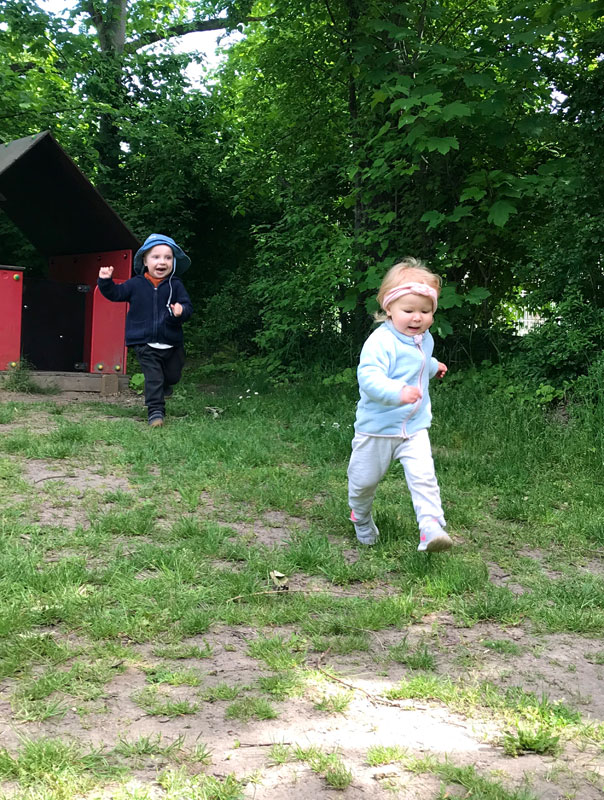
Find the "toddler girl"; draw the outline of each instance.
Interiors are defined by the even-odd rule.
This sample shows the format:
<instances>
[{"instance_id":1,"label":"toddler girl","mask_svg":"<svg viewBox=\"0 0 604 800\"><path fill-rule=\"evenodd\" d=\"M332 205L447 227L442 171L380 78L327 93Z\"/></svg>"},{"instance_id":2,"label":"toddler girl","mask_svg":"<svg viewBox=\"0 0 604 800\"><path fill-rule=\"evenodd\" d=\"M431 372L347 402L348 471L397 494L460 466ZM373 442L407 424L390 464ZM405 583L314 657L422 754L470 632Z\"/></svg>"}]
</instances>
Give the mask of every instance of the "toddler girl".
<instances>
[{"instance_id":1,"label":"toddler girl","mask_svg":"<svg viewBox=\"0 0 604 800\"><path fill-rule=\"evenodd\" d=\"M375 316L382 323L367 339L362 350L357 373L360 393L355 422L355 433L348 470L350 517L360 543L372 546L380 535L371 513L377 487L393 460L401 460L420 531L419 551L435 552L451 548L452 542L444 529L445 523L427 429L431 423L431 407L428 389L429 378L442 378L447 371L447 366L432 357L433 339L429 331L437 305L441 285L440 278L427 270L419 260L409 258L390 269L382 282L377 298L385 314Z\"/></svg>"}]
</instances>

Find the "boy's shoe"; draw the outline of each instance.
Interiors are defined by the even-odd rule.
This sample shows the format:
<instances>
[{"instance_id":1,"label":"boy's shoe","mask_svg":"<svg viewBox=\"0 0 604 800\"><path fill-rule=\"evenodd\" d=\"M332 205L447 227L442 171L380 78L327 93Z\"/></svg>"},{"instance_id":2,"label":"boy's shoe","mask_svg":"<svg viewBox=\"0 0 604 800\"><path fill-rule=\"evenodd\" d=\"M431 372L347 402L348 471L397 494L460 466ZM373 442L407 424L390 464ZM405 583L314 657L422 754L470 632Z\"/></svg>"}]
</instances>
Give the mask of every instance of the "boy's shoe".
<instances>
[{"instance_id":1,"label":"boy's shoe","mask_svg":"<svg viewBox=\"0 0 604 800\"><path fill-rule=\"evenodd\" d=\"M164 426L164 416L160 412L156 412L149 416L148 421L149 426L153 428L160 427Z\"/></svg>"},{"instance_id":2,"label":"boy's shoe","mask_svg":"<svg viewBox=\"0 0 604 800\"><path fill-rule=\"evenodd\" d=\"M453 543L451 539L446 532L436 520L426 524L420 532L420 543L417 549L421 552L439 552L450 549Z\"/></svg>"},{"instance_id":3,"label":"boy's shoe","mask_svg":"<svg viewBox=\"0 0 604 800\"><path fill-rule=\"evenodd\" d=\"M353 511L351 509L350 519L354 526L357 539L362 545L371 545L375 544L379 536L379 531L372 517L370 516L368 521L364 522L360 522L355 516Z\"/></svg>"},{"instance_id":4,"label":"boy's shoe","mask_svg":"<svg viewBox=\"0 0 604 800\"><path fill-rule=\"evenodd\" d=\"M172 396L173 394L173 385L169 385L164 388L164 398L168 398Z\"/></svg>"}]
</instances>

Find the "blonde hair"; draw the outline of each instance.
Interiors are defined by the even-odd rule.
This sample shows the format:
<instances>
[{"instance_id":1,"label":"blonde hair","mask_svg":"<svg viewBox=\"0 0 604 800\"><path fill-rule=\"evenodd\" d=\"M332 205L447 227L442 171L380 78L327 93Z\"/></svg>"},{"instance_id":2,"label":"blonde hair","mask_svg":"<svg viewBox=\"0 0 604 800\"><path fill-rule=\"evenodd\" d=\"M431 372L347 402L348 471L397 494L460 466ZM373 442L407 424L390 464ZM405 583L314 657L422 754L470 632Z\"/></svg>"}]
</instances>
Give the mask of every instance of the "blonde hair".
<instances>
[{"instance_id":1,"label":"blonde hair","mask_svg":"<svg viewBox=\"0 0 604 800\"><path fill-rule=\"evenodd\" d=\"M408 257L391 267L383 279L377 295L377 299L381 310L383 300L387 293L394 288L408 282L413 282L426 284L432 287L439 296L442 283L440 276L433 273L427 268L421 260L412 257ZM375 313L374 317L376 321L382 322L388 319L388 315L383 311L380 310Z\"/></svg>"}]
</instances>

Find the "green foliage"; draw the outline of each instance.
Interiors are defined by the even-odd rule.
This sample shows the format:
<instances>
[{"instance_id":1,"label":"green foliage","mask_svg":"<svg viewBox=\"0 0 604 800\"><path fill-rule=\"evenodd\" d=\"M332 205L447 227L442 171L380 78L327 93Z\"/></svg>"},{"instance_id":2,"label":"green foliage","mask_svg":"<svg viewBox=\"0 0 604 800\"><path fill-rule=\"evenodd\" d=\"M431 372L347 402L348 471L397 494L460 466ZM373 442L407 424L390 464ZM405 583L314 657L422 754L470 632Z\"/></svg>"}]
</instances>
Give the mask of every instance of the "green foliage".
<instances>
[{"instance_id":1,"label":"green foliage","mask_svg":"<svg viewBox=\"0 0 604 800\"><path fill-rule=\"evenodd\" d=\"M602 63L601 4L529 2L519 10L513 3L385 4L281 0L254 8L255 21L242 27L253 6L248 0L200 3L192 14L185 0L168 4L135 0L124 11L118 0L108 0L100 10L82 2L69 11L49 12L30 0L6 6L0 62L4 110L0 115L0 140L7 141L48 128L139 237L154 229L167 230L192 254L194 267L186 278L198 312L186 329L191 355L202 356L226 345L260 357L271 378L296 376L306 362L349 368L369 327L376 289L386 269L408 253L426 258L446 282L433 331L446 343L445 356L459 363L500 356L510 343L498 328L502 305L519 299L548 317L543 332L520 345L528 373L555 390L585 371L585 362L601 348L602 186L591 177L602 171ZM222 28L245 32L216 74L204 73L205 87L192 87L186 71L200 56L177 52L172 40L185 31ZM43 267L40 257L6 219L0 219L1 261ZM595 313L577 325L572 297L581 298ZM542 389L543 404L560 398ZM550 346L554 359L542 361Z\"/></svg>"},{"instance_id":2,"label":"green foliage","mask_svg":"<svg viewBox=\"0 0 604 800\"><path fill-rule=\"evenodd\" d=\"M568 290L564 298L548 311L544 322L522 337L517 347L517 356L512 363L513 369L533 382L551 383L557 389L563 388L565 383L587 373L592 365L596 356L604 347L604 310L587 301L577 290ZM546 397L548 390L543 388L540 392ZM555 399L555 390L550 398Z\"/></svg>"},{"instance_id":3,"label":"green foliage","mask_svg":"<svg viewBox=\"0 0 604 800\"><path fill-rule=\"evenodd\" d=\"M136 392L139 395L143 393L145 381L143 373L135 373L131 375L129 383L129 388Z\"/></svg>"}]
</instances>

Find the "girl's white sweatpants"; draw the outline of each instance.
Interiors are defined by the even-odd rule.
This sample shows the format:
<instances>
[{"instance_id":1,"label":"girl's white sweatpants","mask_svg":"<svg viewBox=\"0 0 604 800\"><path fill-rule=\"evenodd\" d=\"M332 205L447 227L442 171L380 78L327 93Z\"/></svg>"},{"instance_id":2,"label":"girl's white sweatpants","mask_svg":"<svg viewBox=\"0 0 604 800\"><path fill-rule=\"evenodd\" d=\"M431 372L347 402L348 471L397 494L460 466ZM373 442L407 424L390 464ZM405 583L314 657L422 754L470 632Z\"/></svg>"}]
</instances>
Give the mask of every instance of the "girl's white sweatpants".
<instances>
[{"instance_id":1,"label":"girl's white sweatpants","mask_svg":"<svg viewBox=\"0 0 604 800\"><path fill-rule=\"evenodd\" d=\"M377 487L393 460L401 460L420 531L426 522L436 519L441 526L445 526L439 488L436 478L429 437L427 429L422 429L408 438L396 437L379 437L356 433L352 443L352 452L348 468L348 490L350 507L359 523L369 520Z\"/></svg>"}]
</instances>

